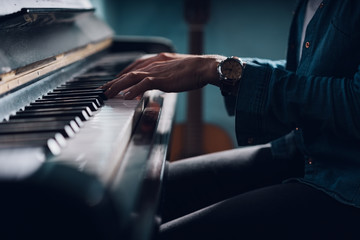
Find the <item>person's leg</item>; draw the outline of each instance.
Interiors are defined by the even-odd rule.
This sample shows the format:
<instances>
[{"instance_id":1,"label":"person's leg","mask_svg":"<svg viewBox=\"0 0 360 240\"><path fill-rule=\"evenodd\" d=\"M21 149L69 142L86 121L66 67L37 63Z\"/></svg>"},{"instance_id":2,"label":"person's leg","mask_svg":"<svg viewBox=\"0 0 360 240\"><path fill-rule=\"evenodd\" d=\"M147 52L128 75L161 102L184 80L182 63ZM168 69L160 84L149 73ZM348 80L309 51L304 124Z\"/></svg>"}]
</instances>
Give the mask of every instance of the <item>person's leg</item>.
<instances>
[{"instance_id":1,"label":"person's leg","mask_svg":"<svg viewBox=\"0 0 360 240\"><path fill-rule=\"evenodd\" d=\"M164 224L160 227L159 239L165 240L170 239L174 240L179 239L184 239L188 240L195 239L204 239L208 240L219 239L335 239L360 239L360 231L358 231L358 225L360 217L360 209L342 204L333 199L321 191L302 183L294 182L296 183L284 183L257 189L237 196L210 206Z\"/></svg>"},{"instance_id":2,"label":"person's leg","mask_svg":"<svg viewBox=\"0 0 360 240\"><path fill-rule=\"evenodd\" d=\"M165 180L164 200L162 203L162 216L163 222L171 220L209 205L244 192L257 188L282 182L285 179L290 176L301 176L303 173L303 159L295 159L292 161L282 161L273 159L271 152L270 144L241 148L217 153L204 155L175 162L169 164Z\"/></svg>"}]
</instances>

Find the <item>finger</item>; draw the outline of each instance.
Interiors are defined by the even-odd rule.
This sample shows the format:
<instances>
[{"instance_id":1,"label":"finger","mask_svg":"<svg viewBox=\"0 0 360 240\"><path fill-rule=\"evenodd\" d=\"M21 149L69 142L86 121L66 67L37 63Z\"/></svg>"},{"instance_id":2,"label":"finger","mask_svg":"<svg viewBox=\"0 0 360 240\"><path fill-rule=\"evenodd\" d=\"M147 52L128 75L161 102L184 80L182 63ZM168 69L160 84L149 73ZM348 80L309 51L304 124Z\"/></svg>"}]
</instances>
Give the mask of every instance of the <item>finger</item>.
<instances>
[{"instance_id":1,"label":"finger","mask_svg":"<svg viewBox=\"0 0 360 240\"><path fill-rule=\"evenodd\" d=\"M99 89L104 89L105 90L112 86L112 84L113 84L120 78L115 78L117 79L114 79L106 83L98 88Z\"/></svg>"},{"instance_id":2,"label":"finger","mask_svg":"<svg viewBox=\"0 0 360 240\"><path fill-rule=\"evenodd\" d=\"M118 76L114 79L106 83L100 87L99 88L99 89L103 89L105 90L109 88L115 83L122 78L124 74L127 74L125 73L123 74L118 74L121 76ZM138 73L140 73L139 71Z\"/></svg>"},{"instance_id":3,"label":"finger","mask_svg":"<svg viewBox=\"0 0 360 240\"><path fill-rule=\"evenodd\" d=\"M119 77L124 74L132 71L138 68L138 67L142 62L144 60L138 60L133 63L129 65L122 70L121 69L120 73L117 74L116 77Z\"/></svg>"},{"instance_id":4,"label":"finger","mask_svg":"<svg viewBox=\"0 0 360 240\"><path fill-rule=\"evenodd\" d=\"M107 98L111 98L117 95L118 93L127 88L127 86L131 85L130 80L125 80L124 82L125 77L121 77L115 81L106 89L104 93Z\"/></svg>"},{"instance_id":5,"label":"finger","mask_svg":"<svg viewBox=\"0 0 360 240\"><path fill-rule=\"evenodd\" d=\"M146 72L131 72L127 74L125 74L121 77L117 79L111 85L104 93L108 98L111 98L115 96L121 91L130 87L136 84L147 76L149 74Z\"/></svg>"},{"instance_id":6,"label":"finger","mask_svg":"<svg viewBox=\"0 0 360 240\"><path fill-rule=\"evenodd\" d=\"M117 82L115 83L104 92L105 96L109 99L114 97L119 94L122 90L122 89L126 89L126 87L122 87L126 85L121 83L123 82Z\"/></svg>"},{"instance_id":7,"label":"finger","mask_svg":"<svg viewBox=\"0 0 360 240\"><path fill-rule=\"evenodd\" d=\"M152 54L147 54L137 60L133 63L129 65L125 68L118 74L115 76L118 77L126 73L137 70L146 66L152 62L153 60L151 59L154 59L158 57L158 55Z\"/></svg>"},{"instance_id":8,"label":"finger","mask_svg":"<svg viewBox=\"0 0 360 240\"><path fill-rule=\"evenodd\" d=\"M106 83L100 87L98 88L101 89L105 90L105 92L111 88L113 88L111 87L119 81L123 81L121 80L126 76L124 75L122 76L117 78L110 81Z\"/></svg>"},{"instance_id":9,"label":"finger","mask_svg":"<svg viewBox=\"0 0 360 240\"><path fill-rule=\"evenodd\" d=\"M138 96L143 94L145 91L154 89L153 83L155 79L153 78L155 77L146 77L140 81L136 84L129 88L125 91L124 98L127 100L132 99Z\"/></svg>"},{"instance_id":10,"label":"finger","mask_svg":"<svg viewBox=\"0 0 360 240\"><path fill-rule=\"evenodd\" d=\"M158 54L149 54L145 55L141 58L137 60L133 63L128 66L120 72L120 73L115 76L118 77L119 77L124 74L132 71L136 71L146 67L154 62L161 61L165 61L170 59L171 58L169 54L167 53L160 53Z\"/></svg>"},{"instance_id":11,"label":"finger","mask_svg":"<svg viewBox=\"0 0 360 240\"><path fill-rule=\"evenodd\" d=\"M140 74L143 72L147 72L144 74L148 74L149 71L152 72L158 68L157 63L160 63L158 62L151 62L153 63L136 64L136 66L132 67L130 66L129 70L130 72L127 72L122 74L118 77L116 79L112 80L109 82L100 87L100 89L107 89L111 87L112 87L112 85L121 79L125 74L130 74L128 73L132 72L138 74ZM132 71L132 68L136 68L136 70L134 71ZM124 69L124 71L127 71L127 69Z\"/></svg>"}]
</instances>

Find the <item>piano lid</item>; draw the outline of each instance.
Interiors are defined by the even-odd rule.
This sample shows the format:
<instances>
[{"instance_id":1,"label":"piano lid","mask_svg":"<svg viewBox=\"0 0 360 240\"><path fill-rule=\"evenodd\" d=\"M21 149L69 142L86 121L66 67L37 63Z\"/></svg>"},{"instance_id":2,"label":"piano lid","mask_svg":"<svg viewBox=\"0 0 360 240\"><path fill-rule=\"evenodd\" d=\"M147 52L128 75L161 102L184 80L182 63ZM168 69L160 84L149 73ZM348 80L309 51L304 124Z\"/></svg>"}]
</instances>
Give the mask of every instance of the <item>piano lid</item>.
<instances>
[{"instance_id":1,"label":"piano lid","mask_svg":"<svg viewBox=\"0 0 360 240\"><path fill-rule=\"evenodd\" d=\"M62 67L66 64L70 64L74 59L78 60L103 49L109 45L113 36L113 30L95 16L92 6L85 4L89 1L82 1L84 4L70 4L70 1L52 1L53 3L60 2L63 7L66 2L71 7L65 8L21 8L18 12L16 7L12 9L10 14L0 16L0 94L17 87L14 80L25 72L34 74L30 77L27 76L23 82L28 82L41 73L36 71L50 64ZM79 52L68 58L69 60L64 61L63 57L75 52ZM59 59L63 59L60 63L56 63ZM47 70L42 73L48 73L49 70ZM50 7L45 4L41 6ZM48 1L38 1L41 2L50 2ZM52 71L57 69L51 68Z\"/></svg>"},{"instance_id":2,"label":"piano lid","mask_svg":"<svg viewBox=\"0 0 360 240\"><path fill-rule=\"evenodd\" d=\"M50 0L52 1L46 0L18 0L14 1L4 0L0 0L0 6L1 4L0 12L0 16L9 15L14 13L19 12L23 9L32 8L38 8L38 9L42 8L73 9L92 9L93 7L89 0Z\"/></svg>"}]
</instances>

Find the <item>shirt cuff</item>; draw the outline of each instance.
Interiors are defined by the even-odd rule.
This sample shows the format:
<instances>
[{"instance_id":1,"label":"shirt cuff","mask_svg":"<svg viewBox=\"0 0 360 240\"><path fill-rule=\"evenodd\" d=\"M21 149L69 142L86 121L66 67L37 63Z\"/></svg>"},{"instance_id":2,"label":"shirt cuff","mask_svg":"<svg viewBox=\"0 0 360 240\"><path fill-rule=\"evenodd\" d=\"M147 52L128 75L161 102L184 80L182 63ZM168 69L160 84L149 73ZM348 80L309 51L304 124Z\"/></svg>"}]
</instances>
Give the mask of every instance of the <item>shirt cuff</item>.
<instances>
[{"instance_id":1,"label":"shirt cuff","mask_svg":"<svg viewBox=\"0 0 360 240\"><path fill-rule=\"evenodd\" d=\"M284 60L273 61L265 59L251 58L240 58L246 63L246 67L247 69L249 65L250 67L248 68L252 68L251 66L256 67L254 66L259 67L261 66L265 68L266 67L280 68L283 69L285 68L286 61ZM230 116L234 116L235 115L236 103L236 98L238 97L231 95L227 96L224 96L224 101L227 112ZM243 76L242 80L245 77ZM251 75L250 73L250 77L251 79ZM258 70L254 70L254 71L256 71ZM253 71L253 70L249 70L252 71Z\"/></svg>"},{"instance_id":2,"label":"shirt cuff","mask_svg":"<svg viewBox=\"0 0 360 240\"><path fill-rule=\"evenodd\" d=\"M263 122L266 109L266 103L268 95L270 77L273 69L269 66L259 65L255 63L251 62L246 64L246 68L240 81L239 86L236 103L236 130L239 145L250 145L266 143L273 139L273 136L268 135L266 131L264 131L264 124Z\"/></svg>"}]
</instances>

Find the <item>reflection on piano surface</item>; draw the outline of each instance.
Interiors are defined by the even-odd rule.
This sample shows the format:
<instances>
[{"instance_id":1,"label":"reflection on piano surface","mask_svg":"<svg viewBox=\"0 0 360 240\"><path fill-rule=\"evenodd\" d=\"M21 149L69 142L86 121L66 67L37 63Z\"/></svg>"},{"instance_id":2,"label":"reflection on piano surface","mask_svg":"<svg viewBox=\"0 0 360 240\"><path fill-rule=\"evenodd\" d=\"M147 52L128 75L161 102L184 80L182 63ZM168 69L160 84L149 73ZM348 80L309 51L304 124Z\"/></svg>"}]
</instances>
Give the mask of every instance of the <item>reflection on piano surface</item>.
<instances>
[{"instance_id":1,"label":"reflection on piano surface","mask_svg":"<svg viewBox=\"0 0 360 240\"><path fill-rule=\"evenodd\" d=\"M2 191L1 206L2 217L1 228L2 238L66 239L150 239L158 223L157 209L160 195L164 165L174 112L176 95L153 91L147 92L140 99L124 101L121 95L108 100L98 87L113 79L121 69L144 54L173 50L166 40L139 38L114 38L110 29L95 17L91 9L62 9L26 9L0 17L0 118L0 187Z\"/></svg>"}]
</instances>

